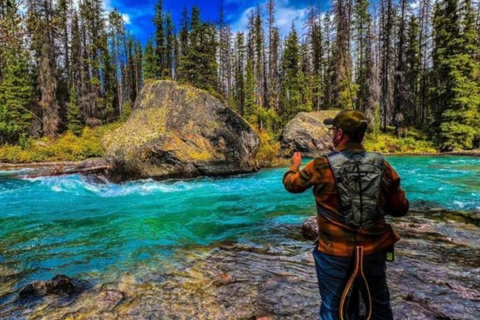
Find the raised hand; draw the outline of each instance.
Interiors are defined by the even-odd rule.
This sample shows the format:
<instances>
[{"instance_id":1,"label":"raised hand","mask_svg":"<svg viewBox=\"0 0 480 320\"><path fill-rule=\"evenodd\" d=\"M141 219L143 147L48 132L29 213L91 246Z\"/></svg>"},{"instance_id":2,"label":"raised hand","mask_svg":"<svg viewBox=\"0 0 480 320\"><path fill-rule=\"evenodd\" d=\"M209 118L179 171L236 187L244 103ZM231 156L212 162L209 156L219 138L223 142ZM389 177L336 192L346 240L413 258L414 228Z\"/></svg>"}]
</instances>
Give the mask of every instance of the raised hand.
<instances>
[{"instance_id":1,"label":"raised hand","mask_svg":"<svg viewBox=\"0 0 480 320\"><path fill-rule=\"evenodd\" d=\"M299 167L301 165L302 159L302 153L300 152L295 152L292 157L291 160L291 162L292 166Z\"/></svg>"}]
</instances>

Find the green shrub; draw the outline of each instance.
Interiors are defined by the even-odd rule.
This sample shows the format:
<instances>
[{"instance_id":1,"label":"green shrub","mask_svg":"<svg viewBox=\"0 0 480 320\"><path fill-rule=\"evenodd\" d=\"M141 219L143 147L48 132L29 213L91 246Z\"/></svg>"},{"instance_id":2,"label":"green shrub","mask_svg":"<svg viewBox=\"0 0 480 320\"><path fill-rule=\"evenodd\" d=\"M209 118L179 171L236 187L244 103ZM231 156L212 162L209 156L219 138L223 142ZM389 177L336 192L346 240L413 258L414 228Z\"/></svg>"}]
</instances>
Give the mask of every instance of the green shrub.
<instances>
[{"instance_id":1,"label":"green shrub","mask_svg":"<svg viewBox=\"0 0 480 320\"><path fill-rule=\"evenodd\" d=\"M280 150L280 143L276 140L272 134L265 130L258 130L257 133L260 139L260 144L259 149L256 156L256 160L259 162L262 167L269 165L276 161Z\"/></svg>"},{"instance_id":2,"label":"green shrub","mask_svg":"<svg viewBox=\"0 0 480 320\"><path fill-rule=\"evenodd\" d=\"M388 128L387 133L378 133L375 135L367 135L365 142L365 146L367 150L383 153L418 154L422 154L426 153L431 154L435 154L439 152L435 147L434 143L426 140L424 134L417 130L411 129L408 132L406 137L400 138L395 137L392 128Z\"/></svg>"}]
</instances>

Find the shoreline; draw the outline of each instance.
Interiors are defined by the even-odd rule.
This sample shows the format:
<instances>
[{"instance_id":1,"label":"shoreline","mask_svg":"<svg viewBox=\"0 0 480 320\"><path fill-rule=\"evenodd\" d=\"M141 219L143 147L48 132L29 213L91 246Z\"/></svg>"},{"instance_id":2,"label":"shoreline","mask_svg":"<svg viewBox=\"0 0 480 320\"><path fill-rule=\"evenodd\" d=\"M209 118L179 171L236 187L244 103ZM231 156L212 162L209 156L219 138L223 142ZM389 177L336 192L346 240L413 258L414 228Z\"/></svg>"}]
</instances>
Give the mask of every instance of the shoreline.
<instances>
[{"instance_id":1,"label":"shoreline","mask_svg":"<svg viewBox=\"0 0 480 320\"><path fill-rule=\"evenodd\" d=\"M82 160L76 161L57 161L39 162L17 163L0 162L0 170L6 170L13 169L50 167L63 166L78 166L82 165L85 161L93 159L100 159L97 157L93 157ZM381 153L382 155L387 156L459 156L480 157L480 149L476 149L474 150L468 150L438 153ZM260 169L264 169L275 168L281 167L285 165L288 166L289 158L278 158L268 165L261 166Z\"/></svg>"}]
</instances>

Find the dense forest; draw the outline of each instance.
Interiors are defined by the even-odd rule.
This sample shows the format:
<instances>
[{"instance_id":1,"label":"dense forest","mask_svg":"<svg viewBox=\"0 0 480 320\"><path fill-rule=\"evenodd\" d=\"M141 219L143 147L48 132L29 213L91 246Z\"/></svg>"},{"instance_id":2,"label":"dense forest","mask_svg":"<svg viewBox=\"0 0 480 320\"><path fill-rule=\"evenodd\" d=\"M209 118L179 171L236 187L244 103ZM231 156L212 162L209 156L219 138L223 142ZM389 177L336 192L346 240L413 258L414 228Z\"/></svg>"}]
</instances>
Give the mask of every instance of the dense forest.
<instances>
[{"instance_id":1,"label":"dense forest","mask_svg":"<svg viewBox=\"0 0 480 320\"><path fill-rule=\"evenodd\" d=\"M458 148L468 149L480 146L480 6L474 6L471 0L399 0L333 0L327 11L311 4L306 25L293 25L288 35L281 35L275 20L276 2L272 0L250 11L247 31L233 33L225 18L223 4L219 9L219 20L214 22L202 21L200 7L184 10L178 26L159 0L153 9L155 32L144 48L127 30L121 14L116 9L106 14L100 0L41 0L0 0L0 144L21 144L27 139L45 136L52 138L68 130L80 135L84 126L95 126L122 120L127 117L143 84L152 79L171 79L207 90L221 99L258 129L278 135L284 125L300 111L353 108L364 111L378 130L394 127L399 136L410 126L424 130L443 151Z\"/></svg>"}]
</instances>

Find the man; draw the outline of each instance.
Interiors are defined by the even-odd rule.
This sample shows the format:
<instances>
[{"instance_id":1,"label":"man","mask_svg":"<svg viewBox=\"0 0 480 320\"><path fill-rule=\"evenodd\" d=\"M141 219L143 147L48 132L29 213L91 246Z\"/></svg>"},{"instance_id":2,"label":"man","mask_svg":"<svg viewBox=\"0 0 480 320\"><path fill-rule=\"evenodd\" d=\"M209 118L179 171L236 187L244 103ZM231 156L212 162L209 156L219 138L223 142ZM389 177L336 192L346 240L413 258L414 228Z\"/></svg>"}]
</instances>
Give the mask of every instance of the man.
<instances>
[{"instance_id":1,"label":"man","mask_svg":"<svg viewBox=\"0 0 480 320\"><path fill-rule=\"evenodd\" d=\"M404 216L410 207L404 192L400 187L400 178L390 165L380 154L367 152L362 144L368 124L363 114L353 110L344 110L332 119L325 119L324 124L331 125L330 130L335 151L311 161L300 171L301 153L295 152L291 161L292 165L283 178L283 184L289 192L300 193L312 187L317 209L317 220L319 233L318 242L313 252L322 303L320 313L320 320L348 319L347 312L348 296L353 300L356 293L346 295L353 283L361 287L362 297L366 304L366 318L382 320L393 319L386 279L386 256L393 258L393 244L400 239L383 217L387 214L394 216ZM365 279L363 284L358 283L359 279Z\"/></svg>"}]
</instances>

